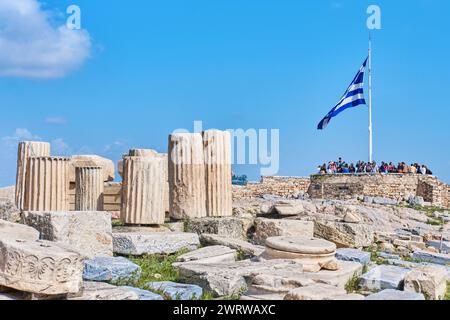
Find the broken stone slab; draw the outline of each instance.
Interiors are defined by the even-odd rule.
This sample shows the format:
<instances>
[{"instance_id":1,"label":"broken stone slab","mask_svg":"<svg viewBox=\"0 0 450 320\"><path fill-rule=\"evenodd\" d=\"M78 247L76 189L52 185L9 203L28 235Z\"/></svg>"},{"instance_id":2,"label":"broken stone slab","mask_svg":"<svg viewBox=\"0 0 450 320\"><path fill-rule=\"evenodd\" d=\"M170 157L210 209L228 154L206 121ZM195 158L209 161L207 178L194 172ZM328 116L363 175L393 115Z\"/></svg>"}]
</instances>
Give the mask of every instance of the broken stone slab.
<instances>
[{"instance_id":1,"label":"broken stone slab","mask_svg":"<svg viewBox=\"0 0 450 320\"><path fill-rule=\"evenodd\" d=\"M242 301L280 301L284 300L285 294L255 294L247 293L243 295L242 295L240 299Z\"/></svg>"},{"instance_id":2,"label":"broken stone slab","mask_svg":"<svg viewBox=\"0 0 450 320\"><path fill-rule=\"evenodd\" d=\"M350 293L352 294L347 294L330 297L331 298L325 300L345 301L355 301L364 300L365 298L366 297L360 294Z\"/></svg>"},{"instance_id":3,"label":"broken stone slab","mask_svg":"<svg viewBox=\"0 0 450 320\"><path fill-rule=\"evenodd\" d=\"M442 300L445 296L447 289L447 272L446 268L442 267L432 266L422 266L412 270L406 274L404 281L404 291L419 293L423 294L430 299L435 300Z\"/></svg>"},{"instance_id":4,"label":"broken stone slab","mask_svg":"<svg viewBox=\"0 0 450 320\"><path fill-rule=\"evenodd\" d=\"M411 269L401 267L385 265L381 265L375 267L368 272L362 275L359 282L359 288L363 290L371 291L375 290L394 289L401 289L403 286L403 282L406 275Z\"/></svg>"},{"instance_id":5,"label":"broken stone slab","mask_svg":"<svg viewBox=\"0 0 450 320\"><path fill-rule=\"evenodd\" d=\"M334 254L336 250L336 246L334 243L324 240L311 237L278 236L280 237L271 237L266 240L266 246L276 250L302 254Z\"/></svg>"},{"instance_id":6,"label":"broken stone slab","mask_svg":"<svg viewBox=\"0 0 450 320\"><path fill-rule=\"evenodd\" d=\"M305 272L304 275L307 278L319 283L324 283L338 287L343 288L347 285L347 283L355 277L359 277L362 273L364 267L361 263L349 261L340 261L340 267L338 271L323 270L323 269L316 273L311 273Z\"/></svg>"},{"instance_id":7,"label":"broken stone slab","mask_svg":"<svg viewBox=\"0 0 450 320\"><path fill-rule=\"evenodd\" d=\"M379 252L378 255L378 257L388 260L389 259L396 260L400 260L401 257L399 255L385 252Z\"/></svg>"},{"instance_id":8,"label":"broken stone slab","mask_svg":"<svg viewBox=\"0 0 450 320\"><path fill-rule=\"evenodd\" d=\"M439 250L442 250L442 253L446 253L449 254L450 252L450 241L442 241L442 242L438 240L431 240L426 243L427 247L428 246L435 248Z\"/></svg>"},{"instance_id":9,"label":"broken stone slab","mask_svg":"<svg viewBox=\"0 0 450 320\"><path fill-rule=\"evenodd\" d=\"M253 239L255 243L260 245L264 245L267 238L281 236L300 236L313 237L314 231L314 223L311 221L307 221L287 219L273 219L257 218L255 221L255 231Z\"/></svg>"},{"instance_id":10,"label":"broken stone slab","mask_svg":"<svg viewBox=\"0 0 450 320\"><path fill-rule=\"evenodd\" d=\"M183 282L199 285L204 290L211 293L215 296L228 296L236 294L240 294L248 290L247 282L251 283L253 277L262 272L278 272L288 267L295 268L302 271L302 265L288 260L244 260L229 264L206 264L184 263L176 267Z\"/></svg>"},{"instance_id":11,"label":"broken stone slab","mask_svg":"<svg viewBox=\"0 0 450 320\"><path fill-rule=\"evenodd\" d=\"M394 199L383 197L375 197L365 196L363 200L365 203L383 205L397 205L398 203L398 201Z\"/></svg>"},{"instance_id":12,"label":"broken stone slab","mask_svg":"<svg viewBox=\"0 0 450 320\"><path fill-rule=\"evenodd\" d=\"M371 246L374 241L374 230L370 225L364 224L359 224L322 220L318 219L314 221L315 226L314 231L314 236L320 238L333 242L339 247L361 248Z\"/></svg>"},{"instance_id":13,"label":"broken stone slab","mask_svg":"<svg viewBox=\"0 0 450 320\"><path fill-rule=\"evenodd\" d=\"M411 205L422 206L425 204L424 198L419 196L410 196L408 199L408 203Z\"/></svg>"},{"instance_id":14,"label":"broken stone slab","mask_svg":"<svg viewBox=\"0 0 450 320\"><path fill-rule=\"evenodd\" d=\"M440 265L427 262L419 262L421 263L407 261L399 259L387 259L389 260L385 260L385 263L391 265L403 267L412 269L424 266L432 266L439 267L443 265ZM448 282L449 280L450 282L450 266L444 266L445 270L446 268Z\"/></svg>"},{"instance_id":15,"label":"broken stone slab","mask_svg":"<svg viewBox=\"0 0 450 320\"><path fill-rule=\"evenodd\" d=\"M16 240L25 240L34 241L39 239L40 235L39 231L31 227L21 224L9 222L4 220L0 220L0 239L9 238Z\"/></svg>"},{"instance_id":16,"label":"broken stone slab","mask_svg":"<svg viewBox=\"0 0 450 320\"><path fill-rule=\"evenodd\" d=\"M351 261L358 262L362 264L369 264L371 260L371 253L362 251L360 250L348 248L340 248L342 249L337 249L336 253L336 257L338 260L347 261Z\"/></svg>"},{"instance_id":17,"label":"broken stone slab","mask_svg":"<svg viewBox=\"0 0 450 320\"><path fill-rule=\"evenodd\" d=\"M425 300L423 294L414 293L392 289L387 289L374 294L369 295L364 299L367 300L410 300L408 301L417 300Z\"/></svg>"},{"instance_id":18,"label":"broken stone slab","mask_svg":"<svg viewBox=\"0 0 450 320\"><path fill-rule=\"evenodd\" d=\"M214 234L231 238L243 240L246 239L248 232L253 225L253 220L245 218L237 218L233 217L219 218L207 217L209 218L193 219L189 220L185 222L185 231L200 234Z\"/></svg>"},{"instance_id":19,"label":"broken stone slab","mask_svg":"<svg viewBox=\"0 0 450 320\"><path fill-rule=\"evenodd\" d=\"M308 286L297 288L292 290L285 296L285 300L327 300L337 296L341 296L346 294L346 290L331 285L325 284L316 284Z\"/></svg>"},{"instance_id":20,"label":"broken stone slab","mask_svg":"<svg viewBox=\"0 0 450 320\"><path fill-rule=\"evenodd\" d=\"M119 287L119 288L127 290L137 294L139 298L139 300L146 301L157 301L164 300L164 299L161 295L154 293L153 292L141 289L128 286L123 286Z\"/></svg>"},{"instance_id":21,"label":"broken stone slab","mask_svg":"<svg viewBox=\"0 0 450 320\"><path fill-rule=\"evenodd\" d=\"M274 272L270 271L266 272L257 272L251 275L252 279L251 285L246 295L250 292L254 294L286 294L293 289L299 287L303 287L315 284L316 282L308 278L303 271L296 266L292 267L289 266L284 269Z\"/></svg>"},{"instance_id":22,"label":"broken stone slab","mask_svg":"<svg viewBox=\"0 0 450 320\"><path fill-rule=\"evenodd\" d=\"M127 232L123 232L113 231L113 239L114 253L118 254L138 256L146 254L172 254L184 250L196 250L200 244L198 235L194 233L164 232L134 232L130 230Z\"/></svg>"},{"instance_id":23,"label":"broken stone slab","mask_svg":"<svg viewBox=\"0 0 450 320\"><path fill-rule=\"evenodd\" d=\"M26 211L22 213L22 219L24 223L38 230L41 234L41 239L66 244L78 250L89 258L100 256L112 256L113 252L111 215L107 212L95 211L80 211L58 212L34 212Z\"/></svg>"},{"instance_id":24,"label":"broken stone slab","mask_svg":"<svg viewBox=\"0 0 450 320\"><path fill-rule=\"evenodd\" d=\"M200 299L203 294L203 290L200 286L188 284L184 284L167 281L161 282L150 282L145 285L151 290L155 290L162 293L166 296L170 297L171 300L196 300Z\"/></svg>"},{"instance_id":25,"label":"broken stone slab","mask_svg":"<svg viewBox=\"0 0 450 320\"><path fill-rule=\"evenodd\" d=\"M85 257L78 252L63 244L39 240L37 241L15 240L0 238L0 285L22 291L39 294L55 295L78 292L81 289L83 265Z\"/></svg>"},{"instance_id":26,"label":"broken stone slab","mask_svg":"<svg viewBox=\"0 0 450 320\"><path fill-rule=\"evenodd\" d=\"M422 251L415 251L412 255L412 259L417 261L426 262L442 265L449 265L450 263L450 254L445 254L433 253Z\"/></svg>"},{"instance_id":27,"label":"broken stone slab","mask_svg":"<svg viewBox=\"0 0 450 320\"><path fill-rule=\"evenodd\" d=\"M261 255L264 251L266 247L254 245L248 242L242 240L229 238L216 235L208 234L201 234L201 242L206 244L215 245L222 245L238 251L239 252L252 257Z\"/></svg>"},{"instance_id":28,"label":"broken stone slab","mask_svg":"<svg viewBox=\"0 0 450 320\"><path fill-rule=\"evenodd\" d=\"M279 201L273 206L273 210L280 216L286 216L305 215L312 214L317 212L317 208L312 202L301 200L282 200L284 201Z\"/></svg>"},{"instance_id":29,"label":"broken stone slab","mask_svg":"<svg viewBox=\"0 0 450 320\"><path fill-rule=\"evenodd\" d=\"M109 282L111 281L116 282L120 280L129 279L137 279L140 277L141 269L139 266L133 263L129 260L123 257L97 257L90 260L85 261L84 269L83 274L83 279L86 281L98 281Z\"/></svg>"},{"instance_id":30,"label":"broken stone slab","mask_svg":"<svg viewBox=\"0 0 450 320\"><path fill-rule=\"evenodd\" d=\"M237 252L236 251L226 246L217 245L215 246L210 246L201 248L182 255L177 258L177 262L180 263L191 262L204 264L213 263L231 263L235 261Z\"/></svg>"},{"instance_id":31,"label":"broken stone slab","mask_svg":"<svg viewBox=\"0 0 450 320\"><path fill-rule=\"evenodd\" d=\"M73 294L68 294L67 300L81 300L85 301L92 300L106 300L110 301L115 300L139 300L140 296L135 290L130 290L125 287L119 287L115 286L105 283L101 282L97 282L85 281L80 292Z\"/></svg>"},{"instance_id":32,"label":"broken stone slab","mask_svg":"<svg viewBox=\"0 0 450 320\"><path fill-rule=\"evenodd\" d=\"M0 199L0 220L5 220L11 222L15 222L13 223L20 221L20 211L14 203L13 200L5 199L6 200Z\"/></svg>"}]
</instances>

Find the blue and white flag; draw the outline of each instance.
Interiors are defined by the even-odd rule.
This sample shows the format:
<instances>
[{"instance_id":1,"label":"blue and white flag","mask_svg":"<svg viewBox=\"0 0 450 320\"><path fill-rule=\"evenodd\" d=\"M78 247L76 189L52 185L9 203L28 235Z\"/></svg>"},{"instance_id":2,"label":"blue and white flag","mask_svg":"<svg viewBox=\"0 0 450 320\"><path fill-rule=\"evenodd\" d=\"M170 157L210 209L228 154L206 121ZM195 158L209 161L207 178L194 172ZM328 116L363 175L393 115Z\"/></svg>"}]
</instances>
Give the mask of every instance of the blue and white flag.
<instances>
[{"instance_id":1,"label":"blue and white flag","mask_svg":"<svg viewBox=\"0 0 450 320\"><path fill-rule=\"evenodd\" d=\"M361 67L353 80L341 99L337 104L325 117L318 125L318 130L322 130L326 128L331 119L346 109L351 107L355 107L362 104L366 104L364 97L364 93L363 89L364 83L364 75L366 66L368 59L367 58Z\"/></svg>"}]
</instances>

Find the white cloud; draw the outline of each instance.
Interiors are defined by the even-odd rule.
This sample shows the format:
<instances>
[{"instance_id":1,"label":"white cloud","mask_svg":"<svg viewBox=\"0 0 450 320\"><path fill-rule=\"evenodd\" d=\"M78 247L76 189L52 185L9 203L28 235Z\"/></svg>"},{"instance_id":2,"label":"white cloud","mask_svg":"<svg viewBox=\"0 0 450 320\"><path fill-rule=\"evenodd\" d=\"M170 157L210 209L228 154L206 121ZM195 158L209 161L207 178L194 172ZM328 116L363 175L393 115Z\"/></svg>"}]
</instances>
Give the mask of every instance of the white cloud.
<instances>
[{"instance_id":1,"label":"white cloud","mask_svg":"<svg viewBox=\"0 0 450 320\"><path fill-rule=\"evenodd\" d=\"M80 67L90 54L91 42L89 33L84 30L69 30L65 24L58 27L52 26L49 22L49 13L44 11L37 0L0 0L0 76L35 78L50 78L61 77Z\"/></svg>"},{"instance_id":2,"label":"white cloud","mask_svg":"<svg viewBox=\"0 0 450 320\"><path fill-rule=\"evenodd\" d=\"M125 141L121 140L117 140L112 143L104 146L103 151L106 154L111 154L121 152L126 149L126 145Z\"/></svg>"},{"instance_id":3,"label":"white cloud","mask_svg":"<svg viewBox=\"0 0 450 320\"><path fill-rule=\"evenodd\" d=\"M6 136L1 138L2 142L3 142L8 146L13 146L17 145L18 142L23 141L38 141L42 139L38 136L33 134L27 129L25 128L17 128L12 136Z\"/></svg>"},{"instance_id":4,"label":"white cloud","mask_svg":"<svg viewBox=\"0 0 450 320\"><path fill-rule=\"evenodd\" d=\"M63 117L47 117L45 120L46 123L48 124L61 125L65 125L67 123L67 119Z\"/></svg>"}]
</instances>

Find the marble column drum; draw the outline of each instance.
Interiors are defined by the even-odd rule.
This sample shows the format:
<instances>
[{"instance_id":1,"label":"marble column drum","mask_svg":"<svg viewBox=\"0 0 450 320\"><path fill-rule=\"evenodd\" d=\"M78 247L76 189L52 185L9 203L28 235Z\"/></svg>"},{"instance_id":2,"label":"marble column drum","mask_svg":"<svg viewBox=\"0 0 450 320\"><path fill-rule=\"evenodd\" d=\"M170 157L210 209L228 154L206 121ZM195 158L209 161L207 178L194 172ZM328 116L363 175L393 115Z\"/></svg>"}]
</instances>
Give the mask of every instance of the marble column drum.
<instances>
[{"instance_id":1,"label":"marble column drum","mask_svg":"<svg viewBox=\"0 0 450 320\"><path fill-rule=\"evenodd\" d=\"M28 157L27 172L25 187L25 198L24 211L69 211L69 165L70 159L63 157Z\"/></svg>"},{"instance_id":2,"label":"marble column drum","mask_svg":"<svg viewBox=\"0 0 450 320\"><path fill-rule=\"evenodd\" d=\"M206 216L206 199L205 172L203 148L202 135L199 133L177 133L169 136L169 144L168 167L170 210L170 216L175 219L179 220L189 218L201 218Z\"/></svg>"},{"instance_id":3,"label":"marble column drum","mask_svg":"<svg viewBox=\"0 0 450 320\"><path fill-rule=\"evenodd\" d=\"M50 156L50 144L46 142L26 141L18 143L17 169L16 179L15 196L15 201L16 205L20 210L24 210L25 194L25 186L26 174L28 158L31 156Z\"/></svg>"},{"instance_id":4,"label":"marble column drum","mask_svg":"<svg viewBox=\"0 0 450 320\"><path fill-rule=\"evenodd\" d=\"M216 130L208 130L203 133L203 141L205 164L206 194L206 205L207 215L211 217L228 217L233 215L232 206L232 194L231 141L231 136L229 132Z\"/></svg>"},{"instance_id":5,"label":"marble column drum","mask_svg":"<svg viewBox=\"0 0 450 320\"><path fill-rule=\"evenodd\" d=\"M163 189L164 181L164 170L163 172L164 160L160 157L136 157L128 156L123 159L123 171L122 198L121 219L125 224L134 225L144 225L163 224L165 220L164 201Z\"/></svg>"},{"instance_id":6,"label":"marble column drum","mask_svg":"<svg viewBox=\"0 0 450 320\"><path fill-rule=\"evenodd\" d=\"M75 211L103 211L104 184L102 167L96 166L81 166L75 168Z\"/></svg>"}]
</instances>

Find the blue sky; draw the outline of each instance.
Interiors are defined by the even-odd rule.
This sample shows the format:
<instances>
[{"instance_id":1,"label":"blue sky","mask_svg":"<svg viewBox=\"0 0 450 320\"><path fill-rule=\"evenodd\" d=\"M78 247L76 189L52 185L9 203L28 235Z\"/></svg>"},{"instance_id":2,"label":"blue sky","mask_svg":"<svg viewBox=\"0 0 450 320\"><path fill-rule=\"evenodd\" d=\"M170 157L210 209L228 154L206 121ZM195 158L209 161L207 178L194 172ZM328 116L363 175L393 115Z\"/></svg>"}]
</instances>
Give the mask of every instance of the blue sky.
<instances>
[{"instance_id":1,"label":"blue sky","mask_svg":"<svg viewBox=\"0 0 450 320\"><path fill-rule=\"evenodd\" d=\"M450 13L450 2L446 0L388 1L297 1L178 0L152 1L46 0L38 10L47 14L50 27L55 29L65 23L67 5L76 4L82 9L82 32L70 43L84 47L68 58L60 48L60 55L36 50L46 59L53 58L51 70L56 76L43 77L26 74L4 74L0 79L0 186L13 184L15 180L16 141L22 138L52 141L54 154L99 154L116 160L130 147L145 147L166 151L168 134L178 128L193 129L193 120L202 120L205 128L253 128L280 129L280 175L307 175L314 172L317 165L340 156L351 162L367 158L367 108L363 106L347 110L334 119L325 131L316 131L317 124L339 99L367 55L366 10L369 4L378 4L382 11L382 30L373 31L374 49L373 65L374 71L374 156L376 160L401 161L426 163L443 180L450 182L450 130L448 125L450 93L450 49L448 17ZM259 166L235 166L235 172L248 174L253 181L259 179ZM0 55L0 69L18 60Z\"/></svg>"}]
</instances>

